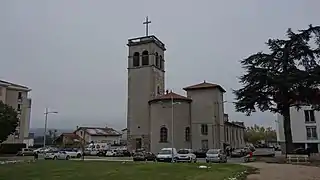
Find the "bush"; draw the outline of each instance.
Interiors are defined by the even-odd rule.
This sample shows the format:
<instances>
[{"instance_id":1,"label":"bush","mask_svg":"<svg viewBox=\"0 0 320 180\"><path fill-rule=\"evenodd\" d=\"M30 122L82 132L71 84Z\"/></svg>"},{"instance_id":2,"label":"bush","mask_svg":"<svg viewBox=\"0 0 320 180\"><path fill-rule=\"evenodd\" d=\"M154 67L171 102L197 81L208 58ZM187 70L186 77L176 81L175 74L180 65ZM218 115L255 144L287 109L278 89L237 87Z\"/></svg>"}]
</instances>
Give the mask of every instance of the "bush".
<instances>
[{"instance_id":1,"label":"bush","mask_svg":"<svg viewBox=\"0 0 320 180\"><path fill-rule=\"evenodd\" d=\"M0 154L17 154L19 150L20 151L22 148L26 148L26 144L22 143L2 143L4 144L0 144Z\"/></svg>"}]
</instances>

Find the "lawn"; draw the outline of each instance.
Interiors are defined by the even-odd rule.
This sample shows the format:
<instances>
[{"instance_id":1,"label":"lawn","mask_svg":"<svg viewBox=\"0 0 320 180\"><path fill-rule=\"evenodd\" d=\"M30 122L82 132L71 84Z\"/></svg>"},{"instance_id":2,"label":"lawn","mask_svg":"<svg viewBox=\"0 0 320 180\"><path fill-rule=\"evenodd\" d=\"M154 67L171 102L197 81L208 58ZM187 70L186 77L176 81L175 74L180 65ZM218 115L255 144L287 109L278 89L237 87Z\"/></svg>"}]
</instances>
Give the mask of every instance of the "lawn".
<instances>
[{"instance_id":1,"label":"lawn","mask_svg":"<svg viewBox=\"0 0 320 180\"><path fill-rule=\"evenodd\" d=\"M0 180L17 180L21 179L26 180L152 180L223 180L247 169L245 166L230 164L210 164L208 169L198 169L199 164L175 163L177 164L165 163L139 163L129 162L125 163L117 162L71 161L38 161L34 163L25 163L0 165Z\"/></svg>"}]
</instances>

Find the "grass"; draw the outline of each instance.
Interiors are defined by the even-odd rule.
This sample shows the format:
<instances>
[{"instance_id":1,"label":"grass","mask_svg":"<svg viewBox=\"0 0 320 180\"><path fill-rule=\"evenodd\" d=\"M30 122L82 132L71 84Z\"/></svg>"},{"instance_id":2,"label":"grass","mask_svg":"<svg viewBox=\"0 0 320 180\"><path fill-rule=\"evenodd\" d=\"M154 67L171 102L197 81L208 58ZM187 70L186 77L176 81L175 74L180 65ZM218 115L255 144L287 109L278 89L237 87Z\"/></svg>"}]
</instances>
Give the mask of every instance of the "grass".
<instances>
[{"instance_id":1,"label":"grass","mask_svg":"<svg viewBox=\"0 0 320 180\"><path fill-rule=\"evenodd\" d=\"M103 180L178 180L223 180L247 169L247 167L234 164L209 164L210 169L201 169L197 168L199 164L195 164L181 163L177 164L163 163L139 163L129 162L125 163L117 162L71 161L38 161L34 163L25 163L0 165L0 180L16 180L20 179L27 180Z\"/></svg>"}]
</instances>

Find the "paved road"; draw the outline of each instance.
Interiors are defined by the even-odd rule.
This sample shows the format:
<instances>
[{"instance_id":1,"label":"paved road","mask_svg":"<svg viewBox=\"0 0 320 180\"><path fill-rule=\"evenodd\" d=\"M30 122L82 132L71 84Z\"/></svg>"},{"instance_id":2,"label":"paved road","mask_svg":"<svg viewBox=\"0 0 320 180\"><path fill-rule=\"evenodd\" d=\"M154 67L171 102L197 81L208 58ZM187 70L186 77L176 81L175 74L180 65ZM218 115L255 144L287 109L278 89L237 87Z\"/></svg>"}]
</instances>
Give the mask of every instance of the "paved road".
<instances>
[{"instance_id":1,"label":"paved road","mask_svg":"<svg viewBox=\"0 0 320 180\"><path fill-rule=\"evenodd\" d=\"M90 156L86 156L85 159L87 161L122 161L120 162L129 161L133 161L132 158L128 157L102 157ZM228 163L243 163L243 158L229 158L228 161ZM204 158L200 158L199 160L198 158L198 162L205 162L205 159ZM71 159L74 160L82 160L80 159Z\"/></svg>"}]
</instances>

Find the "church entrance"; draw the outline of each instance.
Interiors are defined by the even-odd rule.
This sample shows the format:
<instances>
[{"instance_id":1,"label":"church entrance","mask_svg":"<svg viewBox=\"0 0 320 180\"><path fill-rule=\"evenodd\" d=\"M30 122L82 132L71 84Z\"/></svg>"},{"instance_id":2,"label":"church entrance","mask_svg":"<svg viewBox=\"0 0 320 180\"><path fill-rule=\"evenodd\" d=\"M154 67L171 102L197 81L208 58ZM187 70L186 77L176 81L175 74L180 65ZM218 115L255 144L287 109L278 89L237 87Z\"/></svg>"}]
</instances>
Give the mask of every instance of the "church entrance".
<instances>
[{"instance_id":1,"label":"church entrance","mask_svg":"<svg viewBox=\"0 0 320 180\"><path fill-rule=\"evenodd\" d=\"M142 139L140 138L136 138L136 149L141 149L142 147Z\"/></svg>"}]
</instances>

